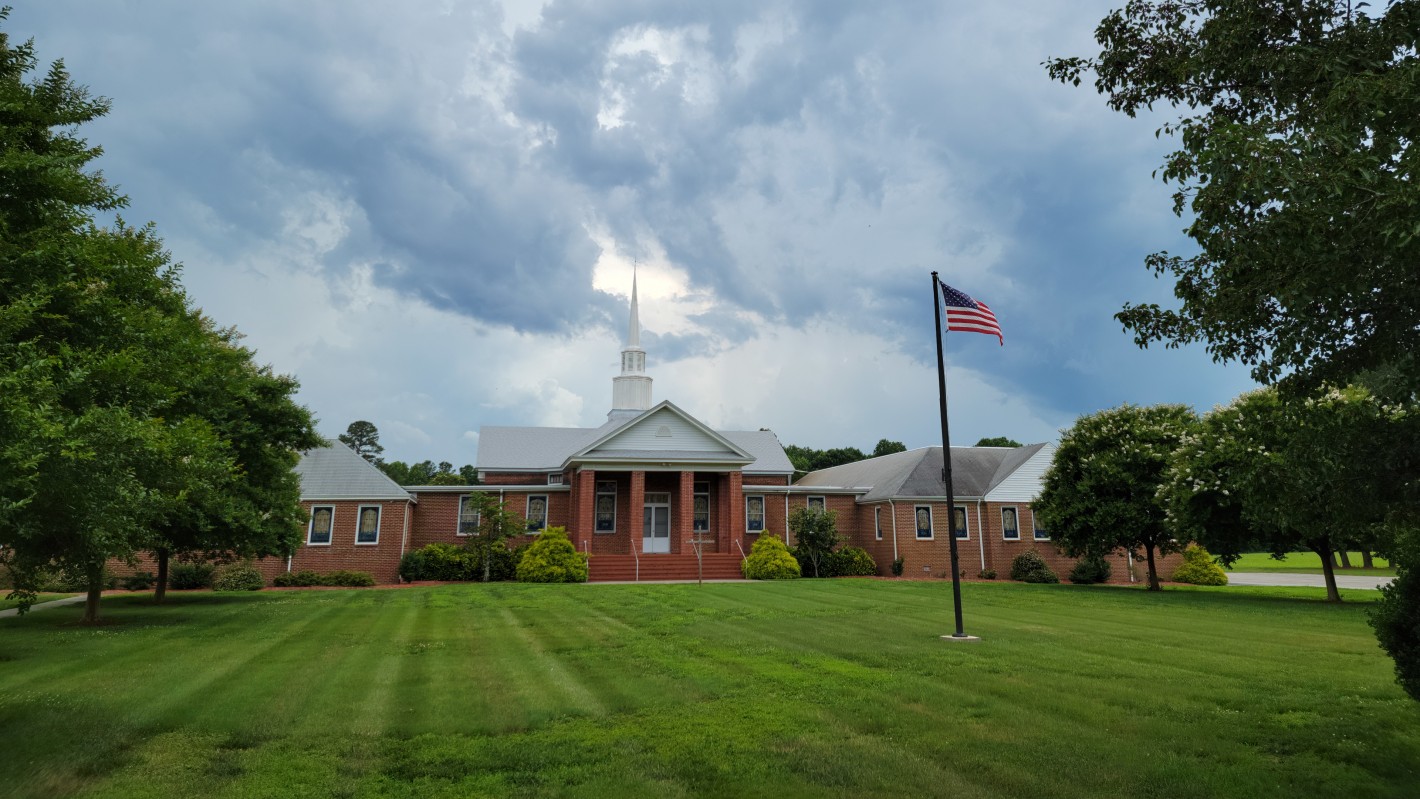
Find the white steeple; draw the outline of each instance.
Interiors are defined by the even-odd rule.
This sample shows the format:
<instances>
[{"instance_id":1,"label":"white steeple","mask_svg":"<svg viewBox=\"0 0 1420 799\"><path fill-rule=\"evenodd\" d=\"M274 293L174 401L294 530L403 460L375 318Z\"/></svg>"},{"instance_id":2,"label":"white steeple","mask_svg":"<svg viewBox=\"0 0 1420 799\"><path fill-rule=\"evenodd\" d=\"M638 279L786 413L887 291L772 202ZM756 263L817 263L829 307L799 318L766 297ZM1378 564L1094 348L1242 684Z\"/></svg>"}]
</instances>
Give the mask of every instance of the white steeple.
<instances>
[{"instance_id":1,"label":"white steeple","mask_svg":"<svg viewBox=\"0 0 1420 799\"><path fill-rule=\"evenodd\" d=\"M645 374L645 353L639 342L639 319L636 274L633 270L633 287L631 297L627 343L621 354L621 374L613 379L613 408L609 414L610 418L637 414L651 407L651 391L652 379Z\"/></svg>"}]
</instances>

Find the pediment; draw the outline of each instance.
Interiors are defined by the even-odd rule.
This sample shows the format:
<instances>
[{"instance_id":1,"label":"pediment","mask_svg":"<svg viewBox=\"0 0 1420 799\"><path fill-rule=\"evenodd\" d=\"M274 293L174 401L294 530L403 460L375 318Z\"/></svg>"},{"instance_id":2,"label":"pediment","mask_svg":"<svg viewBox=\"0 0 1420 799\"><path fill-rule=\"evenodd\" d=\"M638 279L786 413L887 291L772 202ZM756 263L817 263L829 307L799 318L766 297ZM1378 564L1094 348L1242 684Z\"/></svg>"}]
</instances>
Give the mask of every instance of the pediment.
<instances>
[{"instance_id":1,"label":"pediment","mask_svg":"<svg viewBox=\"0 0 1420 799\"><path fill-rule=\"evenodd\" d=\"M623 457L643 453L675 453L677 457L691 456L753 461L753 456L669 402L662 403L634 418L573 455L572 458Z\"/></svg>"}]
</instances>

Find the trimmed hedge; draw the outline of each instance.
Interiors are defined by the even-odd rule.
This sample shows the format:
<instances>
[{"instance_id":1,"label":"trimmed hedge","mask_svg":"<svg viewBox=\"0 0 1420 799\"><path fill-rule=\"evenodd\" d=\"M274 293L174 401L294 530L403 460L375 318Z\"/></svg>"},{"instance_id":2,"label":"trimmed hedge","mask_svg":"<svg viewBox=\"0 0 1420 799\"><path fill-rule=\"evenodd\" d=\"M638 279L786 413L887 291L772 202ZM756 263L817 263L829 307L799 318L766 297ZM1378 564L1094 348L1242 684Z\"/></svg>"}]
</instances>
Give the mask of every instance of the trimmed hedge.
<instances>
[{"instance_id":1,"label":"trimmed hedge","mask_svg":"<svg viewBox=\"0 0 1420 799\"><path fill-rule=\"evenodd\" d=\"M377 584L374 578L369 572L359 571L339 570L321 574L307 569L297 572L277 574L272 581L273 586L283 587L335 586L344 587L371 587Z\"/></svg>"},{"instance_id":2,"label":"trimmed hedge","mask_svg":"<svg viewBox=\"0 0 1420 799\"><path fill-rule=\"evenodd\" d=\"M765 533L760 535L758 540L754 543L749 554L741 563L741 572L746 579L765 580L790 579L798 578L801 574L800 564L781 539L774 535Z\"/></svg>"},{"instance_id":3,"label":"trimmed hedge","mask_svg":"<svg viewBox=\"0 0 1420 799\"><path fill-rule=\"evenodd\" d=\"M149 572L137 572L133 574L119 579L119 583L124 590L133 591L144 591L152 588L155 582L155 575Z\"/></svg>"},{"instance_id":4,"label":"trimmed hedge","mask_svg":"<svg viewBox=\"0 0 1420 799\"><path fill-rule=\"evenodd\" d=\"M544 529L534 542L529 545L516 566L516 577L519 582L558 583L586 582L588 574L588 555L577 551L568 537L564 527L551 526Z\"/></svg>"},{"instance_id":5,"label":"trimmed hedge","mask_svg":"<svg viewBox=\"0 0 1420 799\"><path fill-rule=\"evenodd\" d=\"M1030 583L1052 584L1060 582L1057 575L1051 570L1037 551L1029 550L1018 555L1013 559L1010 574L1012 580Z\"/></svg>"},{"instance_id":6,"label":"trimmed hedge","mask_svg":"<svg viewBox=\"0 0 1420 799\"><path fill-rule=\"evenodd\" d=\"M177 562L169 564L168 587L173 590L190 590L207 588L211 587L215 568L212 564L201 562Z\"/></svg>"},{"instance_id":7,"label":"trimmed hedge","mask_svg":"<svg viewBox=\"0 0 1420 799\"><path fill-rule=\"evenodd\" d=\"M1101 554L1087 554L1077 562L1070 572L1069 579L1074 584L1092 584L1107 583L1111 574L1111 565Z\"/></svg>"},{"instance_id":8,"label":"trimmed hedge","mask_svg":"<svg viewBox=\"0 0 1420 799\"><path fill-rule=\"evenodd\" d=\"M212 581L212 588L216 591L253 591L260 590L265 587L264 579L258 570L249 564L235 564L225 567L216 573Z\"/></svg>"},{"instance_id":9,"label":"trimmed hedge","mask_svg":"<svg viewBox=\"0 0 1420 799\"><path fill-rule=\"evenodd\" d=\"M1190 544L1183 552L1184 563L1175 571L1172 578L1174 582L1208 586L1218 586L1227 585L1228 579L1224 570L1214 560L1210 553L1202 545Z\"/></svg>"},{"instance_id":10,"label":"trimmed hedge","mask_svg":"<svg viewBox=\"0 0 1420 799\"><path fill-rule=\"evenodd\" d=\"M858 547L846 547L833 553L826 559L829 567L829 576L875 576L877 572L877 564L866 550Z\"/></svg>"},{"instance_id":11,"label":"trimmed hedge","mask_svg":"<svg viewBox=\"0 0 1420 799\"><path fill-rule=\"evenodd\" d=\"M434 543L405 554L400 563L399 574L402 579L408 582L423 580L456 581L481 581L483 577L483 563L481 553L464 547L446 543ZM491 554L490 581L506 581L515 579L517 566L528 546L524 545L512 550L502 547L495 547Z\"/></svg>"}]
</instances>

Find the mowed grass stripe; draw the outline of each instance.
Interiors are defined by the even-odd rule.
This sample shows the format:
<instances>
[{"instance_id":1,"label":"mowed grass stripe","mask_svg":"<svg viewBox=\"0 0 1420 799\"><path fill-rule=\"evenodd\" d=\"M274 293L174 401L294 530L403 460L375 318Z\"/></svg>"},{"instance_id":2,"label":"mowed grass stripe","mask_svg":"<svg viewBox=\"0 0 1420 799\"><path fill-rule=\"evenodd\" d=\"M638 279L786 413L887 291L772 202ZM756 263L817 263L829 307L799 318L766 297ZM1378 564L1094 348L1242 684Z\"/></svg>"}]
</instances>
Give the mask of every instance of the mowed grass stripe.
<instances>
[{"instance_id":1,"label":"mowed grass stripe","mask_svg":"<svg viewBox=\"0 0 1420 799\"><path fill-rule=\"evenodd\" d=\"M987 636L981 645L950 644L950 588L942 584L803 580L796 584L629 586L468 585L381 591L279 593L186 599L173 609L115 604L121 624L100 635L32 617L0 632L22 640L24 657L0 665L0 723L42 730L36 747L23 741L0 760L0 782L19 796L351 796L732 795L1175 796L1410 796L1420 768L1420 712L1400 693L1358 609L1271 599L1285 592L1165 592L992 584L966 586L968 630ZM105 669L112 662L130 664L118 678ZM6 693L7 683L49 689Z\"/></svg>"}]
</instances>

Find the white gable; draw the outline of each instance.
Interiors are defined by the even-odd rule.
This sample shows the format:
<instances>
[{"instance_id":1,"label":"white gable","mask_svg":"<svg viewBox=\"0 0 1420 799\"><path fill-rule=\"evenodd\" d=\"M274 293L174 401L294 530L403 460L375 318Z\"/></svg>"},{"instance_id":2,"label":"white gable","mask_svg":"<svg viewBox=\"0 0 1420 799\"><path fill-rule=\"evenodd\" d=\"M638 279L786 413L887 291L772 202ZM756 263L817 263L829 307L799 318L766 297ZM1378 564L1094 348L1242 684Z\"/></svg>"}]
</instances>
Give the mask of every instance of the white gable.
<instances>
[{"instance_id":1,"label":"white gable","mask_svg":"<svg viewBox=\"0 0 1420 799\"><path fill-rule=\"evenodd\" d=\"M1048 443L1008 476L986 493L984 500L998 502L1032 502L1040 495L1044 475L1051 465L1056 447L1053 443Z\"/></svg>"},{"instance_id":2,"label":"white gable","mask_svg":"<svg viewBox=\"0 0 1420 799\"><path fill-rule=\"evenodd\" d=\"M585 454L591 456L602 454L633 451L692 452L732 456L737 454L714 435L709 434L681 415L670 409L662 407L620 431Z\"/></svg>"}]
</instances>

